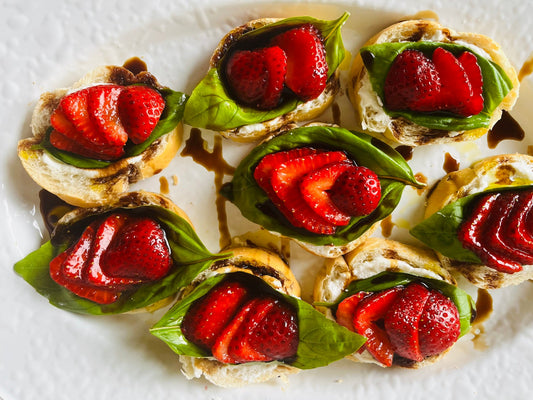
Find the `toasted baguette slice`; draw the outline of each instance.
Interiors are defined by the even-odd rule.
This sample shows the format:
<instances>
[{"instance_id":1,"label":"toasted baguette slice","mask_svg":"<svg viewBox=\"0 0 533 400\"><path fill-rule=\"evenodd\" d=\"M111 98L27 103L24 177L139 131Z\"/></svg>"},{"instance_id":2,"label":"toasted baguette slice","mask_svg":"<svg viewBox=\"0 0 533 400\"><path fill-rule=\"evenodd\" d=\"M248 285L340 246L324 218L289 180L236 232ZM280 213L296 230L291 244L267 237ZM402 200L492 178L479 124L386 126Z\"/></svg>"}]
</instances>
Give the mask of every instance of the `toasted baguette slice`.
<instances>
[{"instance_id":1,"label":"toasted baguette slice","mask_svg":"<svg viewBox=\"0 0 533 400\"><path fill-rule=\"evenodd\" d=\"M130 185L158 173L168 165L177 152L181 142L183 129L181 124L155 141L142 153L136 156L120 159L104 168L92 169L79 168L62 162L53 157L41 148L35 147L41 142L50 126L50 117L62 98L68 93L88 86L105 83L124 85L142 83L156 88L160 87L153 75L145 71L135 75L127 69L119 66L101 66L90 72L71 87L60 89L42 94L33 112L31 123L33 137L20 140L18 144L18 155L24 168L37 184L72 205L86 207L97 206L111 202L116 196L127 191Z\"/></svg>"},{"instance_id":2,"label":"toasted baguette slice","mask_svg":"<svg viewBox=\"0 0 533 400\"><path fill-rule=\"evenodd\" d=\"M245 246L227 249L233 253L231 258L214 263L208 270L199 275L189 287L184 289L182 296L188 293L200 282L212 275L235 272L245 272L259 277L275 289L282 293L297 297L300 297L300 287L293 273L279 255L271 251L262 248ZM300 371L299 369L282 363L262 363L258 362L239 364L225 364L212 358L198 358L180 355L179 359L182 365L182 372L189 379L204 377L215 385L223 387L239 387L254 383L264 382L277 378L285 380L286 376Z\"/></svg>"},{"instance_id":3,"label":"toasted baguette slice","mask_svg":"<svg viewBox=\"0 0 533 400\"><path fill-rule=\"evenodd\" d=\"M499 186L526 185L533 185L533 157L522 154L505 154L493 156L479 161L468 168L449 173L436 184L428 196L425 218L429 217L448 204L466 196ZM444 267L458 272L466 277L470 282L479 287L487 289L493 289L518 284L526 280L533 279L533 265L524 265L522 271L512 274L503 273L483 265L461 262L456 261L437 253Z\"/></svg>"},{"instance_id":4,"label":"toasted baguette slice","mask_svg":"<svg viewBox=\"0 0 533 400\"><path fill-rule=\"evenodd\" d=\"M385 271L401 272L422 277L443 280L451 284L456 283L451 274L443 268L434 253L430 250L404 244L391 240L379 238L370 238L363 245L358 247L351 252L335 259L327 259L316 277L313 296L315 302L323 302L330 303L335 302L352 281L368 278ZM346 358L359 362L373 363L383 366L365 349L362 353L356 352ZM428 357L420 362L409 362L400 366L418 368L434 362L443 356L445 352L438 355ZM324 307L316 307L330 319L335 319L331 309Z\"/></svg>"},{"instance_id":5,"label":"toasted baguette slice","mask_svg":"<svg viewBox=\"0 0 533 400\"><path fill-rule=\"evenodd\" d=\"M101 206L93 207L79 207L73 208L62 216L57 222L52 233L52 240L59 238L64 234L69 234L74 224L79 221L91 216L101 215L116 209L129 209L138 207L151 205L163 207L173 212L187 221L192 227L193 225L187 214L167 197L159 194L145 191L137 191L123 194L112 202ZM174 294L147 306L129 311L127 313L151 312L168 305L173 301L176 295Z\"/></svg>"},{"instance_id":6,"label":"toasted baguette slice","mask_svg":"<svg viewBox=\"0 0 533 400\"><path fill-rule=\"evenodd\" d=\"M317 117L321 114L329 107L340 88L339 69L330 77L324 90L318 97L298 105L294 110L273 119L260 123L238 127L233 129L221 131L220 134L227 138L231 139L238 142L248 142L255 141L275 132L289 123L294 123L311 120ZM233 29L224 36L216 48L210 60L210 68L216 67L225 55L230 47L244 34L251 31L280 20L277 18L262 18L253 20Z\"/></svg>"},{"instance_id":7,"label":"toasted baguette slice","mask_svg":"<svg viewBox=\"0 0 533 400\"><path fill-rule=\"evenodd\" d=\"M371 134L382 135L391 142L411 146L440 143L458 142L477 139L486 133L501 117L502 111L512 109L518 96L519 88L519 81L515 70L499 45L489 38L481 34L457 32L445 27L434 21L426 20L408 20L393 25L378 33L367 42L364 46L390 42L408 42L431 41L447 43L458 43L471 48L484 55L502 68L512 82L513 88L507 95L493 113L488 127L462 131L447 131L432 129L421 126L403 118L393 118L385 113L381 100L373 89L366 69L360 54L355 57L353 63L350 75L348 93L362 129Z\"/></svg>"}]
</instances>

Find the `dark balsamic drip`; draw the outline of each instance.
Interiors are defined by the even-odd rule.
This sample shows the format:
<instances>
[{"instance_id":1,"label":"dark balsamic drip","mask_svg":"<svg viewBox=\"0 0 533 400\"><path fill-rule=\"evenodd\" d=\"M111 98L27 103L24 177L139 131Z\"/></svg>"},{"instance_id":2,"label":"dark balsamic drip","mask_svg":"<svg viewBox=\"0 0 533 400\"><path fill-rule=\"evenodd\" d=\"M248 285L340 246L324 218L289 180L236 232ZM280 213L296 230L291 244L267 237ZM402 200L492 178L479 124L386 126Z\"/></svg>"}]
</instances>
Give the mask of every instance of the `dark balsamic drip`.
<instances>
[{"instance_id":1,"label":"dark balsamic drip","mask_svg":"<svg viewBox=\"0 0 533 400\"><path fill-rule=\"evenodd\" d=\"M131 72L135 75L139 74L139 73L147 71L147 66L145 62L139 58L137 57L133 57L127 60L124 62L123 67Z\"/></svg>"},{"instance_id":2,"label":"dark balsamic drip","mask_svg":"<svg viewBox=\"0 0 533 400\"><path fill-rule=\"evenodd\" d=\"M443 164L443 168L446 173L454 172L458 170L459 170L460 164L455 158L448 153L445 153L444 163Z\"/></svg>"},{"instance_id":3,"label":"dark balsamic drip","mask_svg":"<svg viewBox=\"0 0 533 400\"><path fill-rule=\"evenodd\" d=\"M40 206L40 210L43 220L45 226L50 235L55 227L59 219L64 215L70 211L72 211L75 207L65 202L55 195L43 189L39 192Z\"/></svg>"},{"instance_id":4,"label":"dark balsamic drip","mask_svg":"<svg viewBox=\"0 0 533 400\"><path fill-rule=\"evenodd\" d=\"M488 319L492 313L493 309L493 301L492 297L489 292L485 289L479 288L477 292L476 309L476 316L473 323L478 324L482 323Z\"/></svg>"},{"instance_id":5,"label":"dark balsamic drip","mask_svg":"<svg viewBox=\"0 0 533 400\"><path fill-rule=\"evenodd\" d=\"M215 202L217 211L220 237L219 241L221 249L227 247L231 241L231 236L229 231L225 206L226 199L220 193L225 175L233 175L235 168L229 165L223 158L222 145L222 138L218 135L214 137L214 145L211 151L207 150L207 142L203 139L201 130L197 128L192 128L190 132L190 136L187 140L184 148L181 153L182 156L190 156L198 164L215 173L216 202Z\"/></svg>"},{"instance_id":6,"label":"dark balsamic drip","mask_svg":"<svg viewBox=\"0 0 533 400\"><path fill-rule=\"evenodd\" d=\"M410 146L405 145L401 145L395 148L395 150L407 161L411 160L413 155L413 152L414 148Z\"/></svg>"},{"instance_id":7,"label":"dark balsamic drip","mask_svg":"<svg viewBox=\"0 0 533 400\"><path fill-rule=\"evenodd\" d=\"M525 133L523 129L519 124L508 112L504 110L501 118L489 131L487 137L488 147L492 149L496 148L499 143L504 140L513 140L520 141L524 139Z\"/></svg>"},{"instance_id":8,"label":"dark balsamic drip","mask_svg":"<svg viewBox=\"0 0 533 400\"><path fill-rule=\"evenodd\" d=\"M361 57L364 64L367 70L371 71L374 63L375 57L373 53L369 51L365 51L361 52Z\"/></svg>"},{"instance_id":9,"label":"dark balsamic drip","mask_svg":"<svg viewBox=\"0 0 533 400\"><path fill-rule=\"evenodd\" d=\"M335 101L332 105L332 109L333 121L335 125L341 126L341 111L339 106Z\"/></svg>"}]
</instances>

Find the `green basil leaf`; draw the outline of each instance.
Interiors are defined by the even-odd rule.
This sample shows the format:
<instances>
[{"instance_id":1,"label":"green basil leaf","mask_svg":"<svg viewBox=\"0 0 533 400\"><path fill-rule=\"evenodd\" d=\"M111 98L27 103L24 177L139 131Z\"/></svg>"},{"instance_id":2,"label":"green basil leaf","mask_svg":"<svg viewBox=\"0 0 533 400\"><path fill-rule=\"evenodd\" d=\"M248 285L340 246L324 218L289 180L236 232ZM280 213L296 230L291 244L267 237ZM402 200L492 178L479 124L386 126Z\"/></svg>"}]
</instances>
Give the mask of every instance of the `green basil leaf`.
<instances>
[{"instance_id":1,"label":"green basil leaf","mask_svg":"<svg viewBox=\"0 0 533 400\"><path fill-rule=\"evenodd\" d=\"M185 108L184 123L196 127L205 128L217 131L231 129L246 125L263 122L285 114L295 109L302 102L294 98L287 98L276 109L264 111L238 104L226 90L222 75L218 68L211 68L199 84L195 87ZM255 43L265 37L270 37L281 29L285 29L307 23L311 23L319 29L324 37L324 42L326 50L326 60L328 64L328 77L333 74L345 57L345 51L340 30L345 21L349 17L349 13L344 13L339 19L332 21L319 20L309 17L297 17L285 19L249 32L242 36L238 41L239 45L248 41Z\"/></svg>"},{"instance_id":2,"label":"green basil leaf","mask_svg":"<svg viewBox=\"0 0 533 400\"><path fill-rule=\"evenodd\" d=\"M143 284L123 293L116 302L106 305L101 305L80 297L53 281L49 273L49 264L53 258L70 246L77 239L76 228L71 235L60 238L58 244L54 238L15 264L14 269L17 273L55 306L72 312L97 315L106 314L116 314L148 306L174 294L187 285L202 271L209 267L216 260L226 258L228 254L211 254L202 243L188 222L184 219L172 212L159 206L145 206L136 208L135 212L142 212L151 215L159 221L164 229L171 249L171 255L174 261L174 266L172 272L162 279L154 282ZM81 226L88 225L87 219L75 223Z\"/></svg>"},{"instance_id":3,"label":"green basil leaf","mask_svg":"<svg viewBox=\"0 0 533 400\"><path fill-rule=\"evenodd\" d=\"M384 110L392 117L403 117L418 124L429 128L450 131L457 131L488 127L491 116L493 112L513 87L512 82L500 66L478 54L470 48L456 44L420 41L422 42L402 42L377 44L364 47L360 51L363 58L370 61L366 63L373 89L384 103L384 85L387 74L395 58L403 51L409 49L419 50L430 57L436 47L441 47L457 55L465 51L473 53L476 57L483 76L483 86L484 108L480 114L468 117L462 117L446 112L420 113L409 111L400 111Z\"/></svg>"},{"instance_id":4,"label":"green basil leaf","mask_svg":"<svg viewBox=\"0 0 533 400\"><path fill-rule=\"evenodd\" d=\"M299 240L317 245L343 245L359 237L375 223L389 215L397 205L401 197L405 185L419 186L408 164L402 156L386 144L368 135L339 128L319 126L297 128L277 136L253 149L237 168L232 181L223 186L221 193L239 208L243 216L267 229ZM380 202L376 210L368 216L353 217L349 225L339 228L334 235L317 235L291 225L272 203L265 192L260 188L253 177L254 169L262 158L268 154L297 147L311 147L345 151L358 165L363 165L376 172L380 180L382 195Z\"/></svg>"},{"instance_id":5,"label":"green basil leaf","mask_svg":"<svg viewBox=\"0 0 533 400\"><path fill-rule=\"evenodd\" d=\"M421 282L433 289L437 289L447 297L454 302L458 310L460 320L461 330L460 336L462 336L470 330L470 325L475 314L475 304L471 296L463 290L442 280L427 278L399 272L394 272L386 271L368 278L351 282L337 301L329 306L335 309L341 301L350 296L359 292L377 292L399 286L405 286L413 282Z\"/></svg>"},{"instance_id":6,"label":"green basil leaf","mask_svg":"<svg viewBox=\"0 0 533 400\"><path fill-rule=\"evenodd\" d=\"M168 88L164 88L159 91L165 100L165 107L160 119L149 137L143 143L137 144L128 141L125 147L125 153L124 158L136 156L140 154L154 142L165 134L173 130L179 123L182 119L186 103L188 96L180 92L174 91ZM73 153L57 149L50 142L49 138L52 128L50 127L46 133L41 143L33 147L36 148L42 148L52 156L57 159L65 163L79 168L90 169L96 169L105 168L116 161L106 161L87 158Z\"/></svg>"},{"instance_id":7,"label":"green basil leaf","mask_svg":"<svg viewBox=\"0 0 533 400\"><path fill-rule=\"evenodd\" d=\"M531 189L532 186L522 186L516 186L495 188L463 197L449 204L412 228L410 234L432 249L451 259L463 262L482 264L478 256L468 249L464 248L458 237L458 231L460 227L469 217L476 202L483 196L494 191Z\"/></svg>"},{"instance_id":8,"label":"green basil leaf","mask_svg":"<svg viewBox=\"0 0 533 400\"><path fill-rule=\"evenodd\" d=\"M297 298L280 293L275 291L260 278L246 274L246 278L252 280L260 292L268 292L282 298L293 306L298 315L299 337L299 343L295 360L288 360L287 363L301 369L307 369L325 366L358 350L364 343L366 339L359 335L352 332L330 320L307 303ZM150 330L151 333L165 342L177 354L195 357L209 357L210 354L187 340L181 330L181 323L189 308L193 302L209 292L219 282L231 275L242 275L242 273L236 273L222 274L211 277L203 281L190 293L185 297L177 302Z\"/></svg>"}]
</instances>

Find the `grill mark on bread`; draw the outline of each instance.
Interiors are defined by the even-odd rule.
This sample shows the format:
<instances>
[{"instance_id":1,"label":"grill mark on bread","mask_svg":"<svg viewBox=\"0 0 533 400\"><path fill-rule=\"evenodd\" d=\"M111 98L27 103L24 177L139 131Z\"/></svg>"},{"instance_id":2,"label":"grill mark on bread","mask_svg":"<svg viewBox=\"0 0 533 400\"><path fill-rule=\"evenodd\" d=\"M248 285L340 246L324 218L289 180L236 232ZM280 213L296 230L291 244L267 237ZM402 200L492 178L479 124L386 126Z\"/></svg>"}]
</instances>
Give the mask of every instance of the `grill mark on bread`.
<instances>
[{"instance_id":1,"label":"grill mark on bread","mask_svg":"<svg viewBox=\"0 0 533 400\"><path fill-rule=\"evenodd\" d=\"M272 277L281 282L285 281L283 277L276 269L266 265L258 263L253 263L253 261L236 261L231 259L227 259L213 264L209 269L215 271L221 268L230 267L240 268L251 271L254 275L259 277L268 276Z\"/></svg>"}]
</instances>

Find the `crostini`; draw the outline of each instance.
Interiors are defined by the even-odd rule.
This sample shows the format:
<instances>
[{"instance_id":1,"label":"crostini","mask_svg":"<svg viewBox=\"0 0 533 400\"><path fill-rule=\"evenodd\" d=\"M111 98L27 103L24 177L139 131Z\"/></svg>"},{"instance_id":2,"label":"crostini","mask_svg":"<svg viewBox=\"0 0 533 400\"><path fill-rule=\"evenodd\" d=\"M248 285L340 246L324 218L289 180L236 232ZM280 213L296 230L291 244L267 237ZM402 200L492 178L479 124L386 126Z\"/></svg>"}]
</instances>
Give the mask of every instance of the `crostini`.
<instances>
[{"instance_id":1,"label":"crostini","mask_svg":"<svg viewBox=\"0 0 533 400\"><path fill-rule=\"evenodd\" d=\"M410 233L422 242L436 251L445 267L460 273L475 285L487 289L493 289L517 284L533 278L533 229L531 224L533 212L533 157L522 154L504 154L489 157L474 163L471 167L450 173L437 182L428 197L424 220L411 229Z\"/></svg>"},{"instance_id":2,"label":"crostini","mask_svg":"<svg viewBox=\"0 0 533 400\"><path fill-rule=\"evenodd\" d=\"M208 73L194 89L186 106L184 119L187 124L220 132L224 136L239 142L254 141L276 131L288 123L311 120L319 115L330 105L340 88L339 77L339 67L345 56L340 29L350 14L346 13L336 20L326 21L308 17L296 17L284 19L265 18L251 21L232 30L220 42L211 58Z\"/></svg>"},{"instance_id":3,"label":"crostini","mask_svg":"<svg viewBox=\"0 0 533 400\"><path fill-rule=\"evenodd\" d=\"M182 140L182 115L187 96L160 85L152 74L146 71L133 73L126 68L118 66L101 66L90 72L69 88L60 89L42 94L33 112L31 124L33 137L20 140L18 146L18 155L26 171L38 185L73 205L86 207L103 205L122 193L127 192L130 185L158 173L167 166L177 152Z\"/></svg>"},{"instance_id":4,"label":"crostini","mask_svg":"<svg viewBox=\"0 0 533 400\"><path fill-rule=\"evenodd\" d=\"M515 70L499 45L484 35L472 33L460 33L429 20L408 20L392 25L372 37L355 57L351 71L348 93L363 131L384 137L394 143L412 146L428 144L474 140L485 134L500 118L503 110L510 110L515 104L519 90L519 81Z\"/></svg>"}]
</instances>

